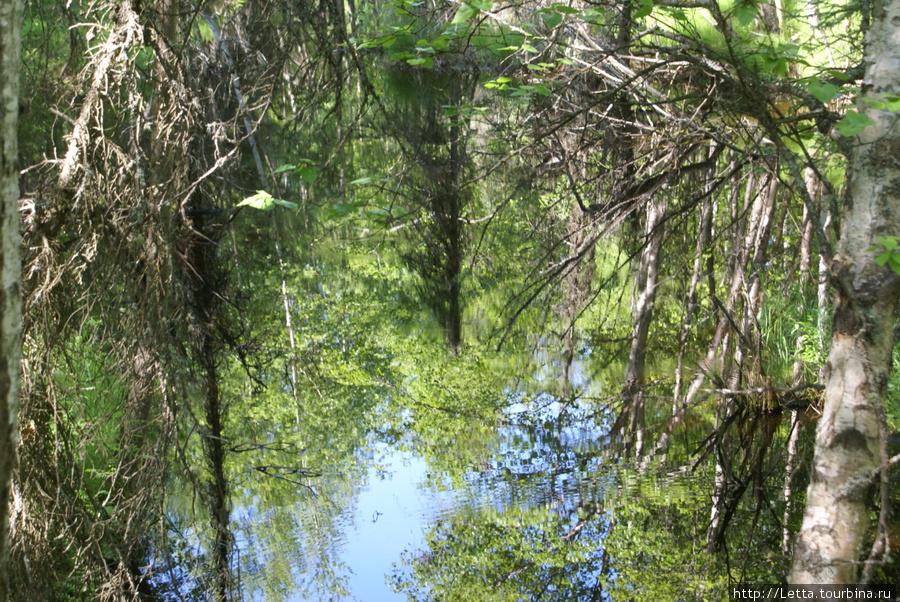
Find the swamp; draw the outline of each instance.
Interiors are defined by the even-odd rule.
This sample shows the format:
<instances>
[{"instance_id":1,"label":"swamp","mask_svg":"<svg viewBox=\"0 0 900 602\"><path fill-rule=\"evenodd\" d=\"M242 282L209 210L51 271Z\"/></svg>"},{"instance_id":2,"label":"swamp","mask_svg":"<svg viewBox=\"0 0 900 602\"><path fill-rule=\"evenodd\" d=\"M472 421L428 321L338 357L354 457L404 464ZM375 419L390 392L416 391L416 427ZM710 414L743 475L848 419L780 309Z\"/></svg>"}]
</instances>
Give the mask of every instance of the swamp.
<instances>
[{"instance_id":1,"label":"swamp","mask_svg":"<svg viewBox=\"0 0 900 602\"><path fill-rule=\"evenodd\" d=\"M0 602L63 601L692 601L731 600L739 585L900 583L900 158L900 6L853 0L120 0L0 0L0 54L1 122L4 210L0 218L0 395L3 399Z\"/></svg>"}]
</instances>

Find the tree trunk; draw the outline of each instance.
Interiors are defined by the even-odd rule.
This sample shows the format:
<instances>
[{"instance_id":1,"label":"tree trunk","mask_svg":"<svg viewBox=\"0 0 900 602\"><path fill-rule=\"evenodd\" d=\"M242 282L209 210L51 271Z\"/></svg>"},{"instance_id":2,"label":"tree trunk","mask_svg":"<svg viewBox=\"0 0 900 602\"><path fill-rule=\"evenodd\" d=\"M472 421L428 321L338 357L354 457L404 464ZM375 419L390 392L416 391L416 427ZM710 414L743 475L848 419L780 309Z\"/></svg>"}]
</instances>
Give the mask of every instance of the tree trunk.
<instances>
[{"instance_id":1,"label":"tree trunk","mask_svg":"<svg viewBox=\"0 0 900 602\"><path fill-rule=\"evenodd\" d=\"M565 299L561 317L566 328L562 340L563 356L562 393L565 398L571 393L570 372L578 342L576 334L576 324L581 313L590 302L591 286L595 269L593 242L589 238L591 223L589 218L578 206L572 206L567 222L567 241L571 250L569 255L581 255L582 259L577 264L568 274L565 281Z\"/></svg>"},{"instance_id":2,"label":"tree trunk","mask_svg":"<svg viewBox=\"0 0 900 602\"><path fill-rule=\"evenodd\" d=\"M827 326L830 308L829 301L829 294L828 261L820 243L819 256L819 262L817 278L817 322L818 346L821 357L825 356L828 340L828 330ZM832 217L827 208L823 208L821 212L821 221L826 233ZM825 365L820 365L818 370L819 381L825 381Z\"/></svg>"},{"instance_id":3,"label":"tree trunk","mask_svg":"<svg viewBox=\"0 0 900 602\"><path fill-rule=\"evenodd\" d=\"M0 302L0 602L5 602L8 595L8 502L15 449L19 374L21 350L21 296L19 283L21 278L19 220L17 205L19 196L17 165L18 158L17 127L19 96L18 74L19 70L23 0L4 0L0 5L0 195Z\"/></svg>"},{"instance_id":4,"label":"tree trunk","mask_svg":"<svg viewBox=\"0 0 900 602\"><path fill-rule=\"evenodd\" d=\"M632 339L628 364L625 372L623 396L627 404L626 409L629 413L628 444L629 450L633 450L636 457L641 455L643 446L644 411L643 404L644 399L643 388L645 378L646 352L649 332L658 286L658 275L663 235L663 221L666 210L666 202L653 200L647 206L646 240L636 281L636 296Z\"/></svg>"},{"instance_id":5,"label":"tree trunk","mask_svg":"<svg viewBox=\"0 0 900 602\"><path fill-rule=\"evenodd\" d=\"M874 102L860 104L874 123L859 136L850 157L848 195L838 252L830 266L835 297L831 348L828 361L824 411L817 428L815 454L808 492L808 504L795 548L791 578L792 583L854 583L857 579L862 542L868 528L872 485L883 460L879 438L879 418L889 375L900 276L875 262L876 253L869 251L878 236L896 235L900 216L900 166L895 158L900 155L900 126L895 113L870 108L887 94L894 94L900 82L896 66L900 61L900 48L895 41L900 32L900 3L884 3L867 36L866 67L863 94Z\"/></svg>"},{"instance_id":6,"label":"tree trunk","mask_svg":"<svg viewBox=\"0 0 900 602\"><path fill-rule=\"evenodd\" d=\"M707 246L712 234L713 205L711 197L712 190L706 188L710 195L704 200L701 210L698 237L696 246L695 257L689 289L683 309L683 315L679 338L679 350L677 359L673 400L673 416L677 415L682 384L684 360L687 342L697 304L697 290L699 286L703 268L704 254L707 250ZM709 153L710 158L715 152L715 145L711 143ZM710 181L714 176L716 167L711 167L710 172Z\"/></svg>"},{"instance_id":7,"label":"tree trunk","mask_svg":"<svg viewBox=\"0 0 900 602\"><path fill-rule=\"evenodd\" d=\"M813 221L810 214L810 208L804 204L801 226L801 238L798 291L800 298L805 303L808 283L810 279L810 272L813 226ZM804 365L802 358L804 339L803 334L798 334L795 345L796 354L792 372L792 381L795 386L800 383L803 377ZM807 168L805 174L807 191L811 199L819 200L819 185L815 172L812 168Z\"/></svg>"}]
</instances>

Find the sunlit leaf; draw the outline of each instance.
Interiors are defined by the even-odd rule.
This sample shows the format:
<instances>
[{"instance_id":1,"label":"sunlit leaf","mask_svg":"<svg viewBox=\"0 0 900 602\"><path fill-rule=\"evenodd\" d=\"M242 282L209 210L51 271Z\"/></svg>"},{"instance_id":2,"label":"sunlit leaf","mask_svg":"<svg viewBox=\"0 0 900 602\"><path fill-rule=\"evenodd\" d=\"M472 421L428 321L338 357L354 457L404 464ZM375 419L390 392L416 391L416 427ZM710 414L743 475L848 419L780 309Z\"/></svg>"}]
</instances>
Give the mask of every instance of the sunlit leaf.
<instances>
[{"instance_id":1,"label":"sunlit leaf","mask_svg":"<svg viewBox=\"0 0 900 602\"><path fill-rule=\"evenodd\" d=\"M453 19L451 23L463 23L469 20L479 12L478 9L464 2L460 7Z\"/></svg>"},{"instance_id":2,"label":"sunlit leaf","mask_svg":"<svg viewBox=\"0 0 900 602\"><path fill-rule=\"evenodd\" d=\"M409 65L416 66L421 66L429 69L433 67L433 59L430 57L421 57L417 58L413 58L406 61Z\"/></svg>"},{"instance_id":3,"label":"sunlit leaf","mask_svg":"<svg viewBox=\"0 0 900 602\"><path fill-rule=\"evenodd\" d=\"M750 25L753 22L757 15L757 6L752 2L743 2L734 7L733 12L734 18L740 25L745 27Z\"/></svg>"},{"instance_id":4,"label":"sunlit leaf","mask_svg":"<svg viewBox=\"0 0 900 602\"><path fill-rule=\"evenodd\" d=\"M880 245L881 245L887 249L892 251L900 246L900 241L897 237L891 236L878 236L877 239Z\"/></svg>"},{"instance_id":5,"label":"sunlit leaf","mask_svg":"<svg viewBox=\"0 0 900 602\"><path fill-rule=\"evenodd\" d=\"M295 210L299 207L297 204L292 202L274 198L267 191L257 191L257 194L250 196L241 202L236 206L246 206L260 210L272 210L276 206L280 206Z\"/></svg>"},{"instance_id":6,"label":"sunlit leaf","mask_svg":"<svg viewBox=\"0 0 900 602\"><path fill-rule=\"evenodd\" d=\"M214 35L212 30L210 26L206 21L201 19L196 22L198 33L200 37L204 42L208 43L212 43L214 40Z\"/></svg>"}]
</instances>

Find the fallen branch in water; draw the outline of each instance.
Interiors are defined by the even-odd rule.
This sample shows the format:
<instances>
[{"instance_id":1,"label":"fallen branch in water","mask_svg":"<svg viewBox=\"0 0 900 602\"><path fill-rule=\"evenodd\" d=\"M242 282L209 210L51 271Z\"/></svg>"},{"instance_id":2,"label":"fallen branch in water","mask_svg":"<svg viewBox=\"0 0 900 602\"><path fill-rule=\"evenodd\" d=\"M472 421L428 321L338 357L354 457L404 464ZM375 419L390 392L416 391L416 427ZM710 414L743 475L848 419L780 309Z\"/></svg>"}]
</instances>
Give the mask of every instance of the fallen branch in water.
<instances>
[{"instance_id":1,"label":"fallen branch in water","mask_svg":"<svg viewBox=\"0 0 900 602\"><path fill-rule=\"evenodd\" d=\"M727 397L732 397L744 395L761 394L761 393L772 392L782 395L792 394L807 389L824 390L825 385L817 383L805 383L788 388L776 387L758 387L740 390L720 388L714 389L701 389L701 391L709 393L715 393Z\"/></svg>"}]
</instances>

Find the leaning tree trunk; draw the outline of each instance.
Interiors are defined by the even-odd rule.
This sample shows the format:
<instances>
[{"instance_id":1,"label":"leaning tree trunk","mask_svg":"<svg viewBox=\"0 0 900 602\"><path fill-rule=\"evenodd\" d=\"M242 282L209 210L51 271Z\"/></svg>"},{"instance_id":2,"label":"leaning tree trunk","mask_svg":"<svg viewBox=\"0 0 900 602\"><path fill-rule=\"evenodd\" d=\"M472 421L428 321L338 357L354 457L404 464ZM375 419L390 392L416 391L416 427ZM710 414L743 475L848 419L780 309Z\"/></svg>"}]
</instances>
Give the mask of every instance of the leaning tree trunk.
<instances>
[{"instance_id":1,"label":"leaning tree trunk","mask_svg":"<svg viewBox=\"0 0 900 602\"><path fill-rule=\"evenodd\" d=\"M875 262L876 254L870 250L878 236L897 235L900 215L900 124L895 113L870 108L886 95L896 94L900 80L896 65L900 63L900 3L884 3L868 33L863 96L872 100L865 112L875 122L860 135L850 156L850 178L840 246L831 267L835 296L831 349L828 360L824 411L817 428L814 462L808 492L808 504L794 554L791 581L795 583L856 583L862 542L868 528L872 485L883 461L879 440L879 418L889 374L900 279L897 274Z\"/></svg>"},{"instance_id":2,"label":"leaning tree trunk","mask_svg":"<svg viewBox=\"0 0 900 602\"><path fill-rule=\"evenodd\" d=\"M19 248L19 220L17 206L19 196L17 172L17 126L19 91L18 78L23 8L23 0L3 0L0 4L0 602L7 600L9 583L7 568L8 564L8 500L14 453L20 357L21 353L21 298L19 285L21 272Z\"/></svg>"}]
</instances>

